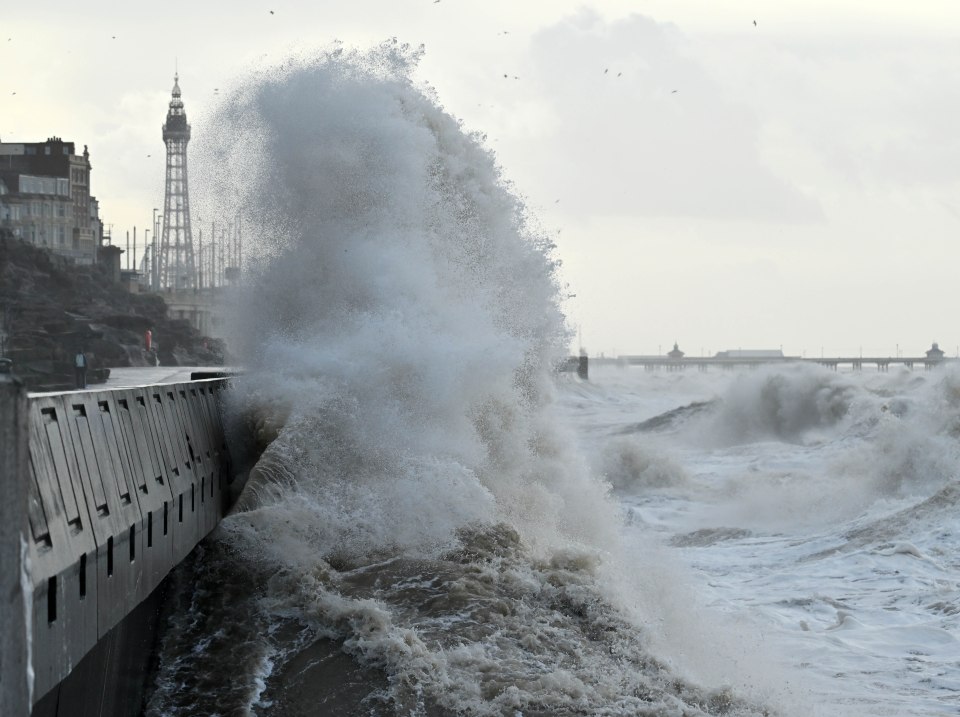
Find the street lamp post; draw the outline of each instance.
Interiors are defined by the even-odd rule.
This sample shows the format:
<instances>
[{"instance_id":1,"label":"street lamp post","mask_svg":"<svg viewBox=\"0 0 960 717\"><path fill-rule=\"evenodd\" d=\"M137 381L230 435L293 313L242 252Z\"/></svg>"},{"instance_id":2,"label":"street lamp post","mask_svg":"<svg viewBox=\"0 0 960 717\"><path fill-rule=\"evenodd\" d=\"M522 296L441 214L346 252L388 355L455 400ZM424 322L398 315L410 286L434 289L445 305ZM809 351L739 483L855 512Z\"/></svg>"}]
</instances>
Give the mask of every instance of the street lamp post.
<instances>
[{"instance_id":1,"label":"street lamp post","mask_svg":"<svg viewBox=\"0 0 960 717\"><path fill-rule=\"evenodd\" d=\"M150 229L144 229L144 249L145 255L150 246L149 239ZM150 274L148 281L148 285L152 291L153 287L153 267L151 262L149 266Z\"/></svg>"},{"instance_id":2,"label":"street lamp post","mask_svg":"<svg viewBox=\"0 0 960 717\"><path fill-rule=\"evenodd\" d=\"M153 269L151 281L154 291L159 292L159 274L158 259L157 242L159 238L159 234L157 230L157 214L160 210L157 208L153 208L153 217L152 226L154 239L153 242L153 264L152 269Z\"/></svg>"}]
</instances>

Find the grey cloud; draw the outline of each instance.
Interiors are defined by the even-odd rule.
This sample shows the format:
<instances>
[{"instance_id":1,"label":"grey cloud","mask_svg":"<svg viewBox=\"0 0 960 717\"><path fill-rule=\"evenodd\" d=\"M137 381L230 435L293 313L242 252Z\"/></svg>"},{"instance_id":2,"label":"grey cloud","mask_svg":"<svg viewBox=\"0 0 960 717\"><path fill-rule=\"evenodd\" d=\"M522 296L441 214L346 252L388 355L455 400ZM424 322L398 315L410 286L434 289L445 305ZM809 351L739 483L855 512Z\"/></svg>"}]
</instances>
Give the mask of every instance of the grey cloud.
<instances>
[{"instance_id":1,"label":"grey cloud","mask_svg":"<svg viewBox=\"0 0 960 717\"><path fill-rule=\"evenodd\" d=\"M819 203L764 166L759 155L759 121L746 107L727 101L718 85L685 51L685 40L677 29L638 15L608 24L592 12L586 11L539 32L532 41L535 76L558 117L556 133L540 146L536 142L527 149L538 153L556 193L578 204L581 211L650 216L681 216L793 222L816 222L823 218Z\"/></svg>"},{"instance_id":2,"label":"grey cloud","mask_svg":"<svg viewBox=\"0 0 960 717\"><path fill-rule=\"evenodd\" d=\"M956 117L960 108L960 89L954 79L960 71L960 51L954 42L937 42L928 38L890 37L831 37L827 38L785 40L768 49L763 59L766 71L755 74L758 92L767 98L768 111L776 114L774 121L789 121L796 139L808 154L816 157L837 178L856 187L873 186L896 188L947 186L960 181L960 143L956 131ZM736 60L744 66L758 63L757 55L746 55Z\"/></svg>"}]
</instances>

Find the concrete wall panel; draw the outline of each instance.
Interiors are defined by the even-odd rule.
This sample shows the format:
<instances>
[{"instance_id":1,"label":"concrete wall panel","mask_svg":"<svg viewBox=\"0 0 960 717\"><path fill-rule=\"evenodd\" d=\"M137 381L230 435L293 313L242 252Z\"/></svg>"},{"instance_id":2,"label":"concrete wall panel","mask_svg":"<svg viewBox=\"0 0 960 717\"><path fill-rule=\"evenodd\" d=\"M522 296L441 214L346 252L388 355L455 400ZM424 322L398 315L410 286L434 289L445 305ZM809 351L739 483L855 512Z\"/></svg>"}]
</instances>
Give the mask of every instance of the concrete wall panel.
<instances>
[{"instance_id":1,"label":"concrete wall panel","mask_svg":"<svg viewBox=\"0 0 960 717\"><path fill-rule=\"evenodd\" d=\"M142 517L137 559L141 560L142 590L148 595L155 588L166 574L173 559L173 536L169 530L169 515L167 534L163 533L163 516L173 498L167 477L159 457L158 440L146 407L147 396L141 391L131 390L115 393L115 402L130 466Z\"/></svg>"},{"instance_id":2,"label":"concrete wall panel","mask_svg":"<svg viewBox=\"0 0 960 717\"><path fill-rule=\"evenodd\" d=\"M139 540L143 521L126 451L121 449L120 426L114 401L109 392L83 392L64 395L64 400L82 481L93 497L88 506L97 543L98 635L105 634L144 597L141 564L135 559L140 552Z\"/></svg>"},{"instance_id":3,"label":"concrete wall panel","mask_svg":"<svg viewBox=\"0 0 960 717\"><path fill-rule=\"evenodd\" d=\"M39 700L62 680L100 640L153 591L167 573L215 526L225 511L230 474L219 399L225 380L106 391L32 395L29 400L28 518L33 599L33 662L36 675L34 701Z\"/></svg>"},{"instance_id":4,"label":"concrete wall panel","mask_svg":"<svg viewBox=\"0 0 960 717\"><path fill-rule=\"evenodd\" d=\"M181 411L188 433L188 442L193 453L195 472L200 478L198 498L198 516L201 532L207 535L217 524L223 515L217 503L215 490L217 470L211 438L203 404L203 395L198 388L184 383L180 388L179 395Z\"/></svg>"},{"instance_id":5,"label":"concrete wall panel","mask_svg":"<svg viewBox=\"0 0 960 717\"><path fill-rule=\"evenodd\" d=\"M202 536L197 523L191 519L191 500L195 500L196 488L192 465L187 448L184 431L174 399L177 390L174 385L147 387L149 402L153 412L154 421L161 438L162 452L171 486L172 499L167 512L168 529L173 533L173 547L175 558L179 561L185 557Z\"/></svg>"},{"instance_id":6,"label":"concrete wall panel","mask_svg":"<svg viewBox=\"0 0 960 717\"><path fill-rule=\"evenodd\" d=\"M33 578L33 657L35 668L35 693L49 690L97 641L97 590L94 578L96 543L62 401L47 397L30 402L29 469L28 477L31 573Z\"/></svg>"}]
</instances>

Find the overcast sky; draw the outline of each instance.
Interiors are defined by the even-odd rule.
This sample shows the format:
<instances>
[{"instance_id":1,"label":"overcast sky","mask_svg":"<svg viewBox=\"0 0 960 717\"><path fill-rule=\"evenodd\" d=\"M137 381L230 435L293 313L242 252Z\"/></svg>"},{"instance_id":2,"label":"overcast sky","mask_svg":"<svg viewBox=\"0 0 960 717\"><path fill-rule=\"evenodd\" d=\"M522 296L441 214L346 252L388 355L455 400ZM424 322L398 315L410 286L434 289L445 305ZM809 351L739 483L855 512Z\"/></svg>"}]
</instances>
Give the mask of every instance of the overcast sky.
<instances>
[{"instance_id":1,"label":"overcast sky","mask_svg":"<svg viewBox=\"0 0 960 717\"><path fill-rule=\"evenodd\" d=\"M276 63L297 50L328 46L334 40L362 48L392 37L427 49L417 77L435 88L444 107L470 129L484 131L504 170L556 241L571 294L566 307L590 354L658 353L676 342L692 356L733 348L781 348L789 354L921 354L935 339L952 356L960 350L956 275L960 257L960 5L953 0L908 3L885 0L619 0L583 2L560 0L372 0L296 2L132 2L18 2L0 21L0 140L41 141L52 134L91 148L92 186L116 240L136 224L142 232L163 200L163 148L161 134L176 61L186 109L196 137L222 89L236 83L254 66ZM207 223L194 206L194 226Z\"/></svg>"}]
</instances>

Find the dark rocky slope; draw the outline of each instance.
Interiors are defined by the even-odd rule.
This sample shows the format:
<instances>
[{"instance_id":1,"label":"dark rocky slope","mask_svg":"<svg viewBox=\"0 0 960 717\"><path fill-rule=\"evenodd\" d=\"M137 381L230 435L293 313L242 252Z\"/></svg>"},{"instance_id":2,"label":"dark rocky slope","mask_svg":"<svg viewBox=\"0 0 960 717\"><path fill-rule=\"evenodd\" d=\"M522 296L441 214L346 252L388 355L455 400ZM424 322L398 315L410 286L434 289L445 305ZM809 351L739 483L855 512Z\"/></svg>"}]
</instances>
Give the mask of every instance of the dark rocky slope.
<instances>
[{"instance_id":1,"label":"dark rocky slope","mask_svg":"<svg viewBox=\"0 0 960 717\"><path fill-rule=\"evenodd\" d=\"M13 360L13 371L33 390L64 390L74 386L73 358L78 348L82 347L89 361L88 384L105 381L111 367L157 365L223 365L223 342L201 336L187 321L169 319L162 296L154 294L134 294L112 281L108 272L100 266L79 266L66 259L18 240L0 230L0 353ZM144 344L144 332L151 329L157 351L146 352Z\"/></svg>"}]
</instances>

